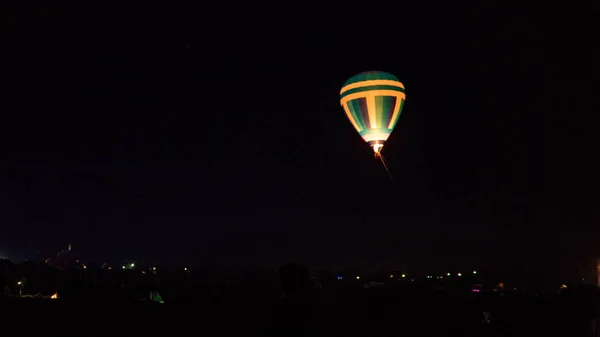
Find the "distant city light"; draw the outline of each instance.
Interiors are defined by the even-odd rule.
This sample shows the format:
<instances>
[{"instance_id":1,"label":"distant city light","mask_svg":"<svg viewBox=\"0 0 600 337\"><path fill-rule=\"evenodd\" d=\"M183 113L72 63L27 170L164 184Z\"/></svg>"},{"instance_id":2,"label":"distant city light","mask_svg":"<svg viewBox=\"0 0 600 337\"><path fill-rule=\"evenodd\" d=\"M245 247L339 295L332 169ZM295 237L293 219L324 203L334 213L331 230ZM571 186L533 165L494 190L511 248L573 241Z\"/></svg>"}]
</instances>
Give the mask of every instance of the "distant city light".
<instances>
[{"instance_id":1,"label":"distant city light","mask_svg":"<svg viewBox=\"0 0 600 337\"><path fill-rule=\"evenodd\" d=\"M360 276L356 276L357 281L359 278L360 280Z\"/></svg>"},{"instance_id":2,"label":"distant city light","mask_svg":"<svg viewBox=\"0 0 600 337\"><path fill-rule=\"evenodd\" d=\"M447 276L451 276L451 273L447 273Z\"/></svg>"},{"instance_id":3,"label":"distant city light","mask_svg":"<svg viewBox=\"0 0 600 337\"><path fill-rule=\"evenodd\" d=\"M127 268L123 265L122 268L123 269Z\"/></svg>"},{"instance_id":4,"label":"distant city light","mask_svg":"<svg viewBox=\"0 0 600 337\"><path fill-rule=\"evenodd\" d=\"M187 271L189 269L186 267L185 266L184 271Z\"/></svg>"},{"instance_id":5,"label":"distant city light","mask_svg":"<svg viewBox=\"0 0 600 337\"><path fill-rule=\"evenodd\" d=\"M343 280L343 276L337 276L338 281L339 280Z\"/></svg>"},{"instance_id":6,"label":"distant city light","mask_svg":"<svg viewBox=\"0 0 600 337\"><path fill-rule=\"evenodd\" d=\"M58 294L56 293L52 295L51 294L51 299L57 299L58 298Z\"/></svg>"},{"instance_id":7,"label":"distant city light","mask_svg":"<svg viewBox=\"0 0 600 337\"><path fill-rule=\"evenodd\" d=\"M389 277L392 278L395 276L392 274L391 273Z\"/></svg>"},{"instance_id":8,"label":"distant city light","mask_svg":"<svg viewBox=\"0 0 600 337\"><path fill-rule=\"evenodd\" d=\"M456 274L460 277L463 275L460 273Z\"/></svg>"},{"instance_id":9,"label":"distant city light","mask_svg":"<svg viewBox=\"0 0 600 337\"><path fill-rule=\"evenodd\" d=\"M473 274L477 274L477 270L476 272L474 269Z\"/></svg>"},{"instance_id":10,"label":"distant city light","mask_svg":"<svg viewBox=\"0 0 600 337\"><path fill-rule=\"evenodd\" d=\"M130 267L133 268L135 266L134 263L131 263Z\"/></svg>"},{"instance_id":11,"label":"distant city light","mask_svg":"<svg viewBox=\"0 0 600 337\"><path fill-rule=\"evenodd\" d=\"M22 285L22 283L23 282L19 281L18 280L17 285Z\"/></svg>"},{"instance_id":12,"label":"distant city light","mask_svg":"<svg viewBox=\"0 0 600 337\"><path fill-rule=\"evenodd\" d=\"M401 275L403 279L404 278L407 276L404 274Z\"/></svg>"}]
</instances>

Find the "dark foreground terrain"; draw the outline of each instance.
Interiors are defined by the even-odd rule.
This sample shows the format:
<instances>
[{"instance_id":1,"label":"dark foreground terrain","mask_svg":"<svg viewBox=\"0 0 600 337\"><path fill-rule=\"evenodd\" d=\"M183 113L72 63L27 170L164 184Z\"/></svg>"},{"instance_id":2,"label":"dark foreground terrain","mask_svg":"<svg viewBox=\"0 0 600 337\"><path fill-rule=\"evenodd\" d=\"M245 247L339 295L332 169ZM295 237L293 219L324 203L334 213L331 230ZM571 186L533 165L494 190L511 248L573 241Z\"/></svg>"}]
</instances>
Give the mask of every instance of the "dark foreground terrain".
<instances>
[{"instance_id":1,"label":"dark foreground terrain","mask_svg":"<svg viewBox=\"0 0 600 337\"><path fill-rule=\"evenodd\" d=\"M161 272L162 268L118 269L79 268L60 270L35 262L16 265L6 262L2 270L3 292L0 298L2 336L184 336L195 335L218 336L444 336L478 337L493 336L531 336L600 337L591 333L590 328L600 311L600 290L594 286L575 285L545 292L505 287L480 273L447 280L390 278L388 274L343 277L324 272L311 277L307 266L294 263L283 265L276 270L247 272L236 276L203 272L190 272L189 268Z\"/></svg>"},{"instance_id":2,"label":"dark foreground terrain","mask_svg":"<svg viewBox=\"0 0 600 337\"><path fill-rule=\"evenodd\" d=\"M590 336L589 329L595 310L590 295L573 293L540 295L483 293L459 294L431 291L376 289L353 289L324 291L289 299L277 298L269 292L232 290L219 296L206 296L205 300L184 301L163 304L96 299L92 301L81 298L77 300L11 299L4 299L3 330L9 335L78 336L208 335L217 336L249 335L308 336L564 336ZM490 322L484 322L484 311L490 313Z\"/></svg>"}]
</instances>

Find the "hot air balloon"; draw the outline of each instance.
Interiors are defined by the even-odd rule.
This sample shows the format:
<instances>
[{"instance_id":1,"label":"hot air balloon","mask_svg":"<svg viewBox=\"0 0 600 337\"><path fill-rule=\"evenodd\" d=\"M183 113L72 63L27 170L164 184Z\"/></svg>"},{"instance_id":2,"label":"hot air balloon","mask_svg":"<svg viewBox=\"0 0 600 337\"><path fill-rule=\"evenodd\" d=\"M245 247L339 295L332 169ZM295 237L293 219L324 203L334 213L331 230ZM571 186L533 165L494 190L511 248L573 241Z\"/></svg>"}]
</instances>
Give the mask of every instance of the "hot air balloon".
<instances>
[{"instance_id":1,"label":"hot air balloon","mask_svg":"<svg viewBox=\"0 0 600 337\"><path fill-rule=\"evenodd\" d=\"M376 157L382 158L380 152L386 141L396 125L400 116L405 100L404 86L395 75L381 71L367 71L353 76L343 84L340 94L340 102L348 118L354 127L367 143L372 147Z\"/></svg>"}]
</instances>

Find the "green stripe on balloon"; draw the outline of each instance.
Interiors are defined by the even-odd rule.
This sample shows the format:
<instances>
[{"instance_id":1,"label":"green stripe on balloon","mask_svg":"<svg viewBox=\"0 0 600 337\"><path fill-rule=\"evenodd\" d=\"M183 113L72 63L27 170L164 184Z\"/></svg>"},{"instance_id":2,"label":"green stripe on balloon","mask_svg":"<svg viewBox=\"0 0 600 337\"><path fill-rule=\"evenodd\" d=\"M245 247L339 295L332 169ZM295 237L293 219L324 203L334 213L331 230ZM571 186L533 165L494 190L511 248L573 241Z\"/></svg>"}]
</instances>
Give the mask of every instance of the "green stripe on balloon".
<instances>
[{"instance_id":1,"label":"green stripe on balloon","mask_svg":"<svg viewBox=\"0 0 600 337\"><path fill-rule=\"evenodd\" d=\"M360 112L360 107L358 104L358 100L352 100L347 102L350 111L354 119L361 129L364 130L366 129L366 125L362 118L362 114Z\"/></svg>"},{"instance_id":2,"label":"green stripe on balloon","mask_svg":"<svg viewBox=\"0 0 600 337\"><path fill-rule=\"evenodd\" d=\"M346 81L343 86L354 83L359 82L373 80L389 80L400 81L397 77L389 73L384 72L380 71L367 71L353 76Z\"/></svg>"}]
</instances>

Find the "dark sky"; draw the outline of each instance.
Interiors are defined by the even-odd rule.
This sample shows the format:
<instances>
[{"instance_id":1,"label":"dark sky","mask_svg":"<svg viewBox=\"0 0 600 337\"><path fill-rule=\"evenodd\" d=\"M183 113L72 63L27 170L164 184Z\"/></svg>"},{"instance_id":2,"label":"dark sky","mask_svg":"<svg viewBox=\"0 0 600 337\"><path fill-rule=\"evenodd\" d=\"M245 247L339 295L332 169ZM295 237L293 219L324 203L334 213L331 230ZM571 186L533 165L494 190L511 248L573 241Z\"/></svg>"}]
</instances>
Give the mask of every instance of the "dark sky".
<instances>
[{"instance_id":1,"label":"dark sky","mask_svg":"<svg viewBox=\"0 0 600 337\"><path fill-rule=\"evenodd\" d=\"M231 266L268 266L295 259L316 267L408 267L414 270L442 267L503 266L523 260L570 266L600 253L597 247L599 215L598 113L591 84L598 57L593 21L599 11L565 2L560 5L499 1L473 3L400 1L393 6L369 4L337 10L294 3L175 7L89 5L18 8L7 13L8 39L3 43L9 106L2 112L2 183L0 253L38 260L71 242L82 258L174 262L190 261ZM339 88L348 77L370 69L394 73L406 86L407 101L399 123L383 151L397 184L393 184L345 116L339 104Z\"/></svg>"}]
</instances>

